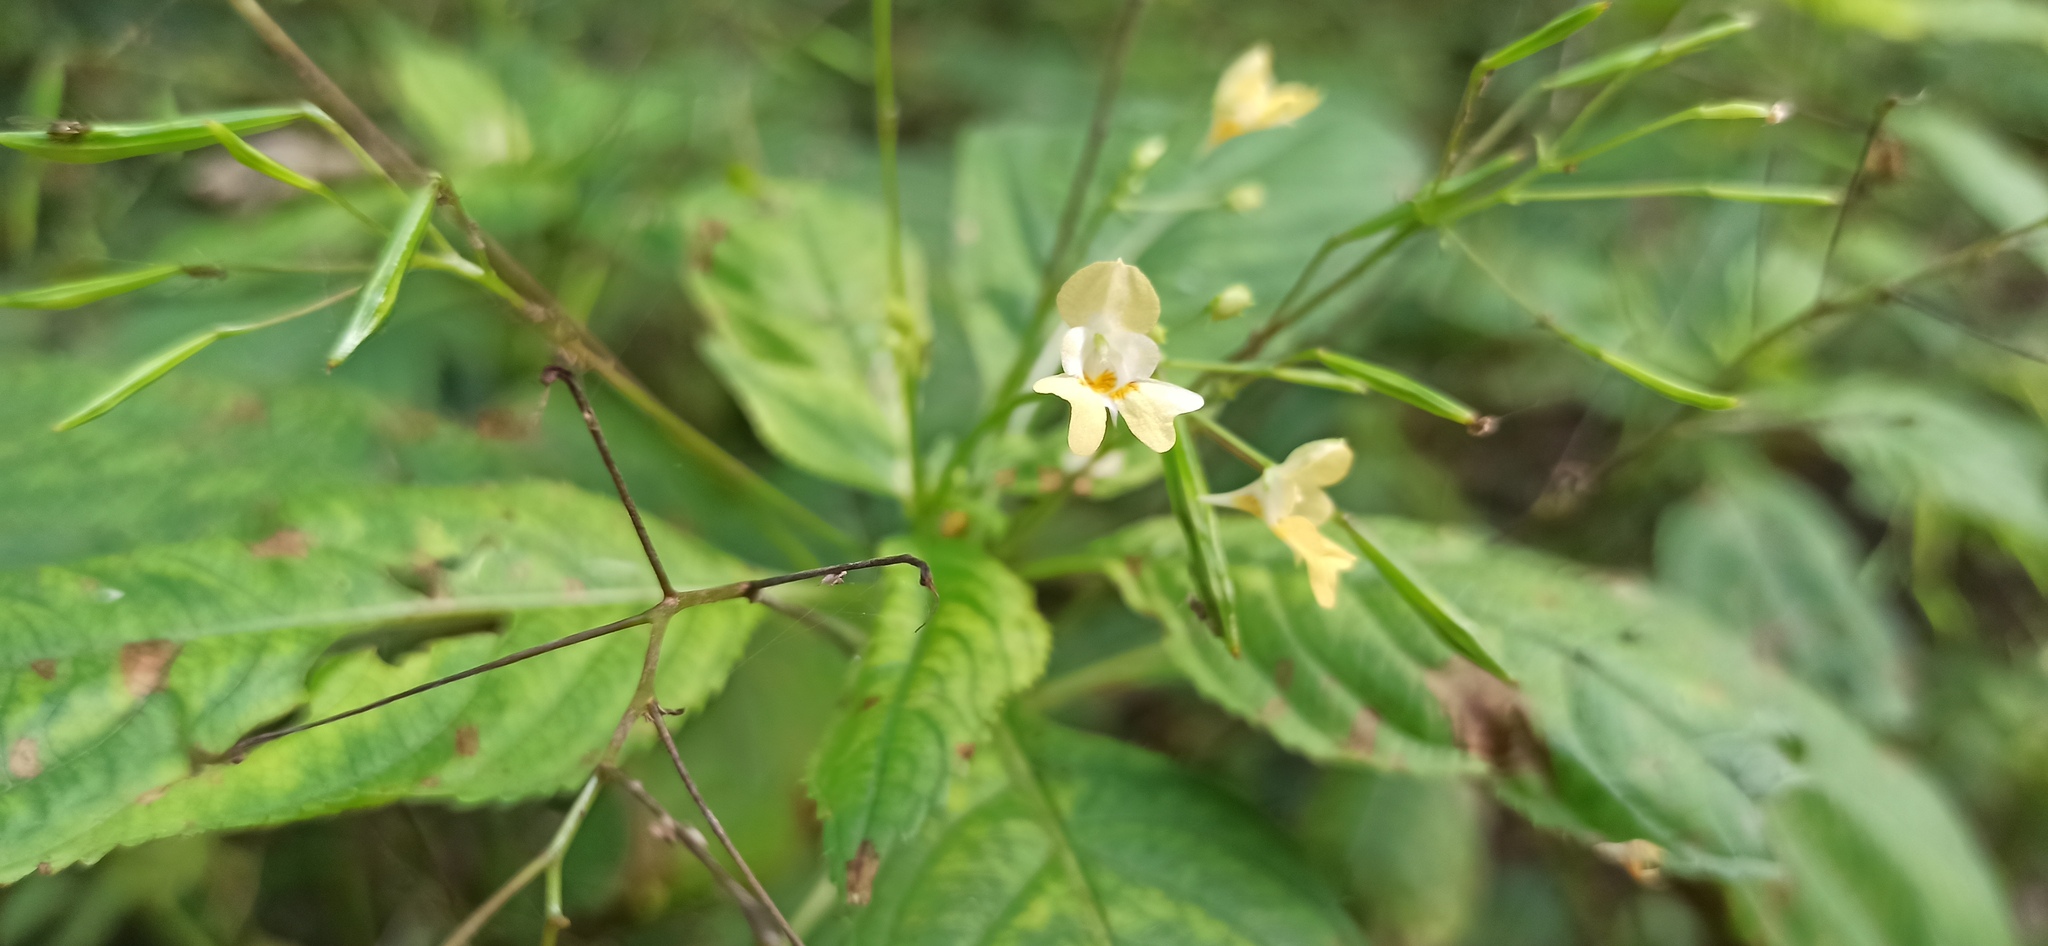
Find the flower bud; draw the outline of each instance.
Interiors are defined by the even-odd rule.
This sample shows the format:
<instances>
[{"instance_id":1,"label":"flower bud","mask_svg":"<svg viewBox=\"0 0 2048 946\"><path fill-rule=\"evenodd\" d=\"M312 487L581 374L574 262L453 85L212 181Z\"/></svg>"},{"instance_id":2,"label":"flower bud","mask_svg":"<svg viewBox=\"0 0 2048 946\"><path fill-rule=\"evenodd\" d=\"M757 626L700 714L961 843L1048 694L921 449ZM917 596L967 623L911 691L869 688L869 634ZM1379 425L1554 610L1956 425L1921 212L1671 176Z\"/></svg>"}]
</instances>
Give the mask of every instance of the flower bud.
<instances>
[{"instance_id":1,"label":"flower bud","mask_svg":"<svg viewBox=\"0 0 2048 946\"><path fill-rule=\"evenodd\" d=\"M1213 321L1226 321L1242 314L1255 302L1253 294L1249 287L1242 283L1235 283L1225 288L1210 300L1207 308L1209 316Z\"/></svg>"},{"instance_id":2,"label":"flower bud","mask_svg":"<svg viewBox=\"0 0 2048 946\"><path fill-rule=\"evenodd\" d=\"M1257 210L1264 206L1266 198L1266 190L1260 182L1246 182L1233 187L1226 195L1224 199L1225 206L1234 213L1242 214Z\"/></svg>"},{"instance_id":3,"label":"flower bud","mask_svg":"<svg viewBox=\"0 0 2048 946\"><path fill-rule=\"evenodd\" d=\"M1129 163L1130 172L1134 174L1143 174L1150 171L1163 157L1168 148L1167 139L1161 135L1154 135L1143 140L1133 149Z\"/></svg>"}]
</instances>

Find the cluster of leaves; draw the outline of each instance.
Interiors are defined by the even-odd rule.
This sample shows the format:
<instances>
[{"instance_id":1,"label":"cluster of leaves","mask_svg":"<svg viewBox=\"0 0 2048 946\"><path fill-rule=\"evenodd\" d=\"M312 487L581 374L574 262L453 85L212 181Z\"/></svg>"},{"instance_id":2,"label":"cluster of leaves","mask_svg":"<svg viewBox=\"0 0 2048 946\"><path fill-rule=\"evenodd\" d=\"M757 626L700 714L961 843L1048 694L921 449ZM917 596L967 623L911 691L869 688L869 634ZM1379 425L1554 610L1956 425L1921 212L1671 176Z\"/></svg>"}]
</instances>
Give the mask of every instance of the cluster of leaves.
<instances>
[{"instance_id":1,"label":"cluster of leaves","mask_svg":"<svg viewBox=\"0 0 2048 946\"><path fill-rule=\"evenodd\" d=\"M618 504L560 480L601 481L564 437L502 409L478 428L555 446L523 450L328 384L263 398L197 376L215 343L245 335L378 386L377 359L408 359L407 309L482 321L451 287L546 325L504 374L559 353L610 378L630 476L684 530L656 523L652 537L680 589L861 555L911 553L931 564L938 603L908 573L799 593L852 656L802 758L820 851L789 871L831 892L798 925L838 942L1349 943L1365 939L1347 899L1381 932L1441 943L1466 930L1483 792L1552 848L1607 858L1647 887L1685 892L1701 924L1753 943L2004 943L2016 938L1996 871L1940 786L1883 742L1970 707L1970 684L1947 679L1918 707L1904 644L1919 626L1883 588L1901 588L1950 648L1979 636L1980 609L1954 582L1982 554L2038 580L2048 536L2048 444L2038 430L2040 379L2014 341L1959 352L1937 279L2024 245L2048 196L2029 164L1968 118L1933 107L1903 110L1858 153L1794 168L1828 187L1690 173L1601 177L1606 166L1685 168L1684 147L1751 154L1785 110L1752 101L1630 106L1630 95L1674 63L1748 43L1749 20L1708 19L1633 42L1579 48L1605 3L1575 8L1479 59L1436 158L1368 108L1335 99L1293 127L1205 149L1190 117L971 127L957 135L943 252L861 189L770 176L748 166L665 197L650 235L704 323L693 347L762 449L760 476L591 341L585 324L611 263L564 266L563 309L545 313L488 252L478 222L535 237L522 169L579 158L464 54L409 36L393 41L392 92L439 174L396 190L348 132L311 105L203 114L132 125L60 122L0 136L30 160L96 164L210 149L301 194L243 234L199 226L164 238L153 261L0 294L0 307L69 310L229 274L265 313L163 337L119 374L47 359L9 367L0 544L0 879L70 867L146 841L276 825L399 802L500 803L560 795L588 776L633 694L640 640L617 634L225 759L245 734L329 714L646 607L660 597ZM1174 375L1211 398L1162 458L1117 433L1097 457L1073 458L1053 413L1021 398L1018 379L1045 361L1052 289L1082 262L1130 261L1158 285ZM1525 497L1539 540L1584 558L1630 561L1602 536L1654 533L1655 582L1586 566L1409 508L1444 462L1405 445L1516 429L1550 398L1589 404L1575 423L1626 435L1596 470L1571 453ZM1201 455L1198 433L1253 467L1308 438L1349 435L1378 494L1346 491L1334 527L1363 558L1324 608L1286 547L1254 522L1201 504L1209 482L1244 476ZM1177 761L1083 729L1129 689L1187 689L1239 732L1324 773L1302 852L1271 814ZM1945 257L1920 244L1964 245L1804 209L1843 203L1901 139L1944 171L1998 231ZM1615 276L1610 239L1576 247L1521 238L1593 202L1706 200L1703 247L1666 274ZM654 695L669 708L705 708L745 660L764 609L731 601L681 611L667 631ZM298 122L366 172L302 173L246 138ZM1069 641L1107 622L1063 595L1146 626L1121 653ZM1431 315L1429 332L1376 333L1370 311ZM1653 527L1591 517L1610 500L1652 510ZM551 115L581 115L604 91L569 84ZM805 53L829 66L853 39L831 27ZM1693 293L1704 258L1742 280ZM2037 679L2005 668L2021 720ZM1961 380L1926 369L1920 348L1962 365ZM895 193L894 125L884 124L886 193ZM1883 306L1936 314L1871 327ZM62 113L61 65L38 93ZM631 217L617 192L585 213ZM1876 555L1856 527L1891 525ZM1852 345L1810 345L1843 322ZM310 317L347 300L338 327ZM1649 147L1666 163L1615 160Z\"/></svg>"}]
</instances>

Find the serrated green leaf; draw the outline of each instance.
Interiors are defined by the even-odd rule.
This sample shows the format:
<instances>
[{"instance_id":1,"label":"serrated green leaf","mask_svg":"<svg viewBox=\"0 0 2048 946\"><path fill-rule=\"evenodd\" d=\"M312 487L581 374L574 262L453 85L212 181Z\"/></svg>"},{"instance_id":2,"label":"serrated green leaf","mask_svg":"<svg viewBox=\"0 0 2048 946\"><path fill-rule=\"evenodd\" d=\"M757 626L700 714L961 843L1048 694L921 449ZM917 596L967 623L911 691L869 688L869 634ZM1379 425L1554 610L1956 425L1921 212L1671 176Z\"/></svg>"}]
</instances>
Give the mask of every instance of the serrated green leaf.
<instances>
[{"instance_id":1,"label":"serrated green leaf","mask_svg":"<svg viewBox=\"0 0 2048 946\"><path fill-rule=\"evenodd\" d=\"M243 136L274 129L308 117L309 106L258 108L176 118L157 122L102 124L79 123L75 129L60 124L41 131L0 132L0 145L38 158L65 163L97 163L147 155L188 151L217 143L208 126L216 122Z\"/></svg>"},{"instance_id":2,"label":"serrated green leaf","mask_svg":"<svg viewBox=\"0 0 2048 946\"><path fill-rule=\"evenodd\" d=\"M1902 721L1908 709L1900 647L1905 631L1889 605L1857 579L1857 540L1823 500L1798 482L1757 465L1745 464L1724 469L1699 496L1666 512L1658 525L1656 558L1659 584L1685 595L1733 630L1746 632L1757 651L1783 663L1806 682L1872 724L1892 725Z\"/></svg>"},{"instance_id":3,"label":"serrated green leaf","mask_svg":"<svg viewBox=\"0 0 2048 946\"><path fill-rule=\"evenodd\" d=\"M186 268L175 264L159 264L138 269L0 295L0 308L51 310L70 309L151 286L185 272Z\"/></svg>"},{"instance_id":4,"label":"serrated green leaf","mask_svg":"<svg viewBox=\"0 0 2048 946\"><path fill-rule=\"evenodd\" d=\"M1326 886L1255 813L1160 758L1106 739L1042 724L1018 728L1017 739L1038 788L1050 803L1052 822L1018 785L997 793L883 865L873 901L854 921L851 941L859 946L955 946L962 943L1092 944L1101 942L1089 904L1099 904L1117 946L1359 946L1364 942ZM1061 848L1077 862L1089 889L1079 890Z\"/></svg>"},{"instance_id":5,"label":"serrated green leaf","mask_svg":"<svg viewBox=\"0 0 2048 946\"><path fill-rule=\"evenodd\" d=\"M340 365L365 341L382 327L396 303L402 283L430 226L440 189L439 183L431 183L417 190L403 210L379 254L352 314L328 355L327 364L330 369Z\"/></svg>"},{"instance_id":6,"label":"serrated green leaf","mask_svg":"<svg viewBox=\"0 0 2048 946\"><path fill-rule=\"evenodd\" d=\"M1561 71L1545 80L1540 87L1550 90L1586 85L1614 78L1624 74L1657 68L1721 40L1747 31L1755 25L1752 19L1740 17L1721 20L1693 32L1668 39L1653 39L1620 48Z\"/></svg>"},{"instance_id":7,"label":"serrated green leaf","mask_svg":"<svg viewBox=\"0 0 2048 946\"><path fill-rule=\"evenodd\" d=\"M1316 358L1333 372L1364 384L1372 390L1449 420L1469 426L1480 419L1479 413L1455 398L1392 369L1324 349L1315 353Z\"/></svg>"},{"instance_id":8,"label":"serrated green leaf","mask_svg":"<svg viewBox=\"0 0 2048 946\"><path fill-rule=\"evenodd\" d=\"M657 598L629 525L613 501L557 485L534 483L487 489L400 489L295 503L277 511L277 531L258 541L206 540L0 576L0 739L21 761L0 784L0 877L12 879L38 866L94 859L113 847L175 834L272 824L408 798L493 802L560 791L587 776L633 690L644 639L633 631L594 641L259 748L239 765L194 764L249 731L301 707L309 717L323 716L534 644L631 614ZM663 702L700 706L737 659L758 616L744 601L685 610L672 626L660 685ZM743 578L739 564L658 525L654 531L670 573L687 588ZM387 660L369 645L423 634L432 642ZM433 631L477 630L434 641Z\"/></svg>"},{"instance_id":9,"label":"serrated green leaf","mask_svg":"<svg viewBox=\"0 0 2048 946\"><path fill-rule=\"evenodd\" d=\"M891 585L845 698L845 710L820 743L809 774L811 796L818 802L829 874L843 884L848 864L866 844L887 864L895 848L919 829L943 799L955 766L981 740L1006 698L1029 687L1043 672L1050 647L1049 629L1037 611L1031 588L978 548L958 541L923 539L899 544L888 551L916 553L930 564L941 599L936 600L908 574L884 577Z\"/></svg>"},{"instance_id":10,"label":"serrated green leaf","mask_svg":"<svg viewBox=\"0 0 2048 946\"><path fill-rule=\"evenodd\" d=\"M1717 880L1767 929L1837 929L1861 908L1870 943L2012 942L2004 905L1981 851L1925 778L1897 760L1825 700L1755 661L1744 641L1632 580L1602 575L1460 531L1375 519L1373 530L1460 610L1501 633L1501 661L1520 685L1512 691L1456 661L1413 617L1388 609L1400 596L1372 569L1351 570L1333 612L1319 612L1290 553L1253 523L1226 524L1246 628L1246 656L1234 662L1171 606L1190 591L1171 525L1155 519L1104 543L1101 551L1141 558L1135 605L1163 618L1169 653L1205 695L1314 759L1428 770L1457 770L1461 746L1490 758L1495 792L1539 825L1584 841L1646 839L1664 848L1665 872Z\"/></svg>"},{"instance_id":11,"label":"serrated green leaf","mask_svg":"<svg viewBox=\"0 0 2048 946\"><path fill-rule=\"evenodd\" d=\"M1537 29L1485 57L1477 66L1476 71L1483 72L1497 71L1561 42L1598 19L1612 5L1606 0L1580 6L1561 14Z\"/></svg>"},{"instance_id":12,"label":"serrated green leaf","mask_svg":"<svg viewBox=\"0 0 2048 946\"><path fill-rule=\"evenodd\" d=\"M702 343L703 354L748 415L758 436L786 462L822 477L886 495L906 496L910 486L910 445L885 298L886 274L880 210L872 202L805 185L772 186L759 198L723 186L693 196L683 210L692 244L684 266L684 283L712 326ZM906 246L911 320L928 334L921 261L913 246Z\"/></svg>"},{"instance_id":13,"label":"serrated green leaf","mask_svg":"<svg viewBox=\"0 0 2048 946\"><path fill-rule=\"evenodd\" d=\"M1233 654L1240 653L1243 645L1234 587L1230 577L1228 556L1220 538L1216 513L1202 498L1210 493L1191 438L1182 430L1173 447L1160 457L1169 500L1186 544L1190 574L1205 614L1203 621Z\"/></svg>"}]
</instances>

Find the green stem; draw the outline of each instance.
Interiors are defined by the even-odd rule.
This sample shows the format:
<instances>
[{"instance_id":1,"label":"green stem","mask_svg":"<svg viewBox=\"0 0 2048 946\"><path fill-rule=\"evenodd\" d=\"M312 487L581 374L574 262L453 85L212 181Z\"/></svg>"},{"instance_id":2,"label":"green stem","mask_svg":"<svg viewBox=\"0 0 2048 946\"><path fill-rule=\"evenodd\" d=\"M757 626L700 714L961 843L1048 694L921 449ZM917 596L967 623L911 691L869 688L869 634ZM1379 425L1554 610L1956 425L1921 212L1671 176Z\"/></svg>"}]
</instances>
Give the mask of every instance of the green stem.
<instances>
[{"instance_id":1,"label":"green stem","mask_svg":"<svg viewBox=\"0 0 2048 946\"><path fill-rule=\"evenodd\" d=\"M1140 686L1172 679L1179 675L1161 643L1154 642L1133 648L1066 673L1042 683L1025 698L1026 705L1041 710L1060 706L1093 692L1111 687Z\"/></svg>"},{"instance_id":2,"label":"green stem","mask_svg":"<svg viewBox=\"0 0 2048 946\"><path fill-rule=\"evenodd\" d=\"M514 896L544 872L558 865L565 855L593 802L600 779L593 773L586 781L548 845L476 909L442 942L441 946L465 946L500 909Z\"/></svg>"},{"instance_id":3,"label":"green stem","mask_svg":"<svg viewBox=\"0 0 2048 946\"><path fill-rule=\"evenodd\" d=\"M1194 423L1237 457L1255 468L1262 471L1275 465L1275 461L1231 431L1205 414L1190 415Z\"/></svg>"},{"instance_id":4,"label":"green stem","mask_svg":"<svg viewBox=\"0 0 2048 946\"><path fill-rule=\"evenodd\" d=\"M1349 270L1317 292L1297 308L1287 312L1276 312L1266 325L1256 332L1231 356L1231 360L1240 361L1257 357L1272 339L1286 328L1300 321L1334 296L1367 273L1421 229L1421 224L1411 220L1397 229Z\"/></svg>"}]
</instances>

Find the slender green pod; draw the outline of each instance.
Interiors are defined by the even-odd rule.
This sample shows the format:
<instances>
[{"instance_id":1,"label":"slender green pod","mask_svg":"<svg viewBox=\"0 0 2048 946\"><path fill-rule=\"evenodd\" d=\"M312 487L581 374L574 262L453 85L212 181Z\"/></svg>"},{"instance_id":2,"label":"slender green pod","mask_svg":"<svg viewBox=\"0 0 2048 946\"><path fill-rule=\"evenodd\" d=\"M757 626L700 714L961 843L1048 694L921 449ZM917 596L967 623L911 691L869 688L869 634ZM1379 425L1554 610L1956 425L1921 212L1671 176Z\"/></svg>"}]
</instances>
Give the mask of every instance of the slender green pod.
<instances>
[{"instance_id":1,"label":"slender green pod","mask_svg":"<svg viewBox=\"0 0 2048 946\"><path fill-rule=\"evenodd\" d=\"M96 301L146 288L188 271L187 267L175 264L159 264L133 270L62 283L0 295L0 308L47 310L61 310L79 307Z\"/></svg>"},{"instance_id":2,"label":"slender green pod","mask_svg":"<svg viewBox=\"0 0 2048 946\"><path fill-rule=\"evenodd\" d=\"M1380 574L1425 621L1449 647L1498 678L1513 683L1513 678L1482 641L1494 639L1493 633L1474 622L1417 573L1389 551L1372 531L1345 513L1333 518L1364 557L1371 561Z\"/></svg>"},{"instance_id":3,"label":"slender green pod","mask_svg":"<svg viewBox=\"0 0 2048 946\"><path fill-rule=\"evenodd\" d=\"M213 145L217 140L208 126L218 123L243 136L277 128L309 117L309 106L249 109L149 122L96 125L72 120L57 121L40 131L0 132L0 145L38 158L65 163L89 164L157 154L182 152Z\"/></svg>"},{"instance_id":4,"label":"slender green pod","mask_svg":"<svg viewBox=\"0 0 2048 946\"><path fill-rule=\"evenodd\" d=\"M1721 40L1747 31L1754 27L1754 20L1747 17L1731 17L1711 24L1696 31L1667 39L1654 39L1622 47L1554 74L1540 84L1541 89L1552 90L1581 86L1608 80L1629 73L1660 67Z\"/></svg>"},{"instance_id":5,"label":"slender green pod","mask_svg":"<svg viewBox=\"0 0 2048 946\"><path fill-rule=\"evenodd\" d=\"M1790 185L1775 185L1759 183L1675 182L1643 182L1575 187L1557 187L1518 191L1504 195L1503 201L1511 205L1539 202L1563 202L1661 197L1689 197L1740 202L1795 206L1836 206L1842 201L1841 192L1833 189Z\"/></svg>"},{"instance_id":6,"label":"slender green pod","mask_svg":"<svg viewBox=\"0 0 2048 946\"><path fill-rule=\"evenodd\" d=\"M1200 500L1208 491L1206 481L1195 455L1195 445L1185 430L1181 430L1173 448L1161 455L1165 482L1170 502L1189 549L1190 570L1208 624L1221 637L1233 656L1242 654L1242 635L1236 607L1235 590L1213 508Z\"/></svg>"},{"instance_id":7,"label":"slender green pod","mask_svg":"<svg viewBox=\"0 0 2048 946\"><path fill-rule=\"evenodd\" d=\"M1318 349L1313 356L1332 372L1357 382L1368 388L1440 417L1471 427L1481 424L1484 419L1479 412L1450 395L1392 369L1325 349Z\"/></svg>"},{"instance_id":8,"label":"slender green pod","mask_svg":"<svg viewBox=\"0 0 2048 946\"><path fill-rule=\"evenodd\" d=\"M345 361L361 344L382 327L396 303L403 280L428 229L440 189L440 182L435 180L418 190L411 198L381 251L352 314L330 353L327 363L330 370Z\"/></svg>"},{"instance_id":9,"label":"slender green pod","mask_svg":"<svg viewBox=\"0 0 2048 946\"><path fill-rule=\"evenodd\" d=\"M1672 378L1619 354L1591 343L1563 329L1552 320L1544 319L1545 326L1578 349L1627 376L1641 385L1673 401L1707 410L1727 410L1739 406L1740 398L1707 390Z\"/></svg>"},{"instance_id":10,"label":"slender green pod","mask_svg":"<svg viewBox=\"0 0 2048 946\"><path fill-rule=\"evenodd\" d=\"M296 172L253 146L228 126L218 121L208 121L205 126L214 139L237 161L250 169L296 189L318 196L339 207L372 228L382 232L384 228L324 184Z\"/></svg>"},{"instance_id":11,"label":"slender green pod","mask_svg":"<svg viewBox=\"0 0 2048 946\"><path fill-rule=\"evenodd\" d=\"M1563 13L1536 30L1490 54L1478 63L1478 70L1485 72L1497 71L1561 42L1593 22L1606 12L1611 4L1605 0L1589 3Z\"/></svg>"}]
</instances>

